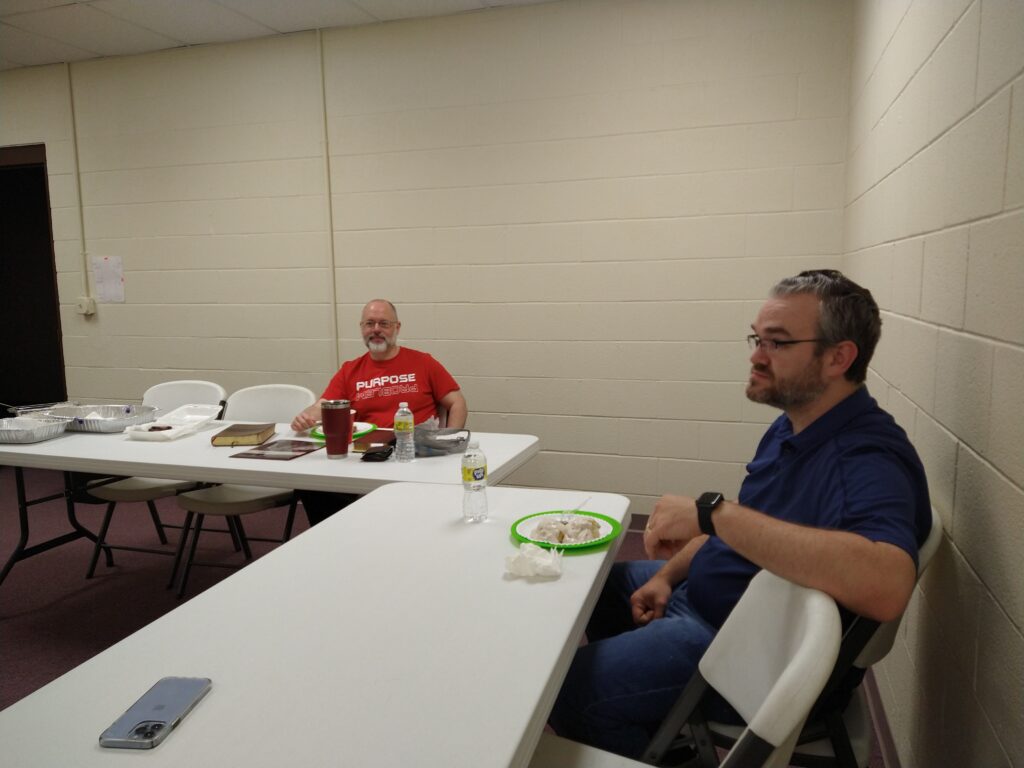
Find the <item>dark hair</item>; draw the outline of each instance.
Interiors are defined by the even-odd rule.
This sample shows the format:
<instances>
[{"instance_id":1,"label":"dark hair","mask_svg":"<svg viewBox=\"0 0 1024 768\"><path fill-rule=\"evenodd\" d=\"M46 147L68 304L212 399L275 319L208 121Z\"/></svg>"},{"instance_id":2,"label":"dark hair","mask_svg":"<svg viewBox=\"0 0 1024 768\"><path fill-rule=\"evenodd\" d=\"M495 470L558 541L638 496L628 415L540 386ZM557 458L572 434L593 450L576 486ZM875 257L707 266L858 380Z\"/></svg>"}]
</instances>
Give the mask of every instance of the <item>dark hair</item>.
<instances>
[{"instance_id":1,"label":"dark hair","mask_svg":"<svg viewBox=\"0 0 1024 768\"><path fill-rule=\"evenodd\" d=\"M823 340L817 344L817 354L823 353L824 349L845 340L851 341L857 346L858 355L845 374L845 378L856 383L865 381L867 369L881 334L881 320L878 307L870 292L836 270L821 269L805 271L796 276L783 279L772 288L771 295L812 294L820 300L820 309L817 336Z\"/></svg>"}]
</instances>

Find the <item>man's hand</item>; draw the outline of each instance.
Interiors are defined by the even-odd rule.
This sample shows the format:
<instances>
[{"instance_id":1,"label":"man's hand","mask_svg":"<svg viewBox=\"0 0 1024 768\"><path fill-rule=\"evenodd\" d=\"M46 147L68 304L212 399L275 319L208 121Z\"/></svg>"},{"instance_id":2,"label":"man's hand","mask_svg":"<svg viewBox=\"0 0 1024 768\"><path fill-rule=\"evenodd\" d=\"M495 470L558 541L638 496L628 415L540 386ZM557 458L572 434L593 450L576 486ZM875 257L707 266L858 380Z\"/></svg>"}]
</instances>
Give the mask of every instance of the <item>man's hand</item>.
<instances>
[{"instance_id":1,"label":"man's hand","mask_svg":"<svg viewBox=\"0 0 1024 768\"><path fill-rule=\"evenodd\" d=\"M672 593L673 588L668 579L659 572L633 593L630 598L632 617L635 624L642 627L654 620L664 616L667 603Z\"/></svg>"},{"instance_id":2,"label":"man's hand","mask_svg":"<svg viewBox=\"0 0 1024 768\"><path fill-rule=\"evenodd\" d=\"M298 432L310 429L322 420L321 400L300 412L293 420L290 425L293 431Z\"/></svg>"},{"instance_id":3,"label":"man's hand","mask_svg":"<svg viewBox=\"0 0 1024 768\"><path fill-rule=\"evenodd\" d=\"M691 497L664 495L656 504L644 533L644 549L650 559L668 559L678 552L692 539L701 534L699 527L695 500Z\"/></svg>"}]
</instances>

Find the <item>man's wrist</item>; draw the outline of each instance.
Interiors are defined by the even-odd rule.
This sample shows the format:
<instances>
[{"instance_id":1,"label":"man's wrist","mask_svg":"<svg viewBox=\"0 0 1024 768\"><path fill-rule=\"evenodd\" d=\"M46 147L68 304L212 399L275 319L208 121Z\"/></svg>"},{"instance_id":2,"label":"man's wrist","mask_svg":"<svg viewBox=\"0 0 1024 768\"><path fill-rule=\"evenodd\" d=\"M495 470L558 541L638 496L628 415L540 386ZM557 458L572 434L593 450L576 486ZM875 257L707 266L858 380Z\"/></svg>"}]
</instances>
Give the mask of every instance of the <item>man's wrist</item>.
<instances>
[{"instance_id":1,"label":"man's wrist","mask_svg":"<svg viewBox=\"0 0 1024 768\"><path fill-rule=\"evenodd\" d=\"M716 531L712 517L714 512L717 510L724 500L724 495L720 492L705 492L696 500L696 504L698 515L698 524L701 532L706 535L711 536L716 536Z\"/></svg>"}]
</instances>

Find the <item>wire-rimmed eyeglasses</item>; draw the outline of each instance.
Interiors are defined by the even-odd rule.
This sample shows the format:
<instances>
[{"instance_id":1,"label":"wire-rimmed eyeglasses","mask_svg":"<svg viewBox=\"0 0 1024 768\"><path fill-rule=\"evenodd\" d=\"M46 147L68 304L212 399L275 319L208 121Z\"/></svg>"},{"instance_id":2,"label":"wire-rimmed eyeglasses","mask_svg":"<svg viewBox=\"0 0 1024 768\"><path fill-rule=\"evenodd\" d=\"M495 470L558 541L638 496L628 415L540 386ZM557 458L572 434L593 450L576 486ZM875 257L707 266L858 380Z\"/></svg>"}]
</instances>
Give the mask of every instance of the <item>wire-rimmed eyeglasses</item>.
<instances>
[{"instance_id":1,"label":"wire-rimmed eyeglasses","mask_svg":"<svg viewBox=\"0 0 1024 768\"><path fill-rule=\"evenodd\" d=\"M782 339L765 339L756 334L751 334L746 337L749 346L751 350L759 348L766 353L774 353L780 350L793 345L802 343L819 342L825 342L826 340L822 338L800 339L796 340Z\"/></svg>"},{"instance_id":2,"label":"wire-rimmed eyeglasses","mask_svg":"<svg viewBox=\"0 0 1024 768\"><path fill-rule=\"evenodd\" d=\"M360 322L360 327L364 329L371 329L375 327L379 327L383 330L387 330L396 325L397 325L397 321L383 320L366 320Z\"/></svg>"}]
</instances>

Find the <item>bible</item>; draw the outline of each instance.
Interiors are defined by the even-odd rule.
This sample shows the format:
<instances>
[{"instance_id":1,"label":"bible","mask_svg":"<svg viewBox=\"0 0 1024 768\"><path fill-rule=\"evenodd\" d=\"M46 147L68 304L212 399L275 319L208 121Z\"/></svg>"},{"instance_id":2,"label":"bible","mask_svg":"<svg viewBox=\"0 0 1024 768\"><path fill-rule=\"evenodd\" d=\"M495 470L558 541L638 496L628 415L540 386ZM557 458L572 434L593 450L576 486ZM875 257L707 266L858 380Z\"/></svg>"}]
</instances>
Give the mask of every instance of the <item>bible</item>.
<instances>
[{"instance_id":1,"label":"bible","mask_svg":"<svg viewBox=\"0 0 1024 768\"><path fill-rule=\"evenodd\" d=\"M240 423L231 425L214 434L211 438L211 443L215 446L261 445L275 433L276 425L272 423L260 424L252 424Z\"/></svg>"}]
</instances>

